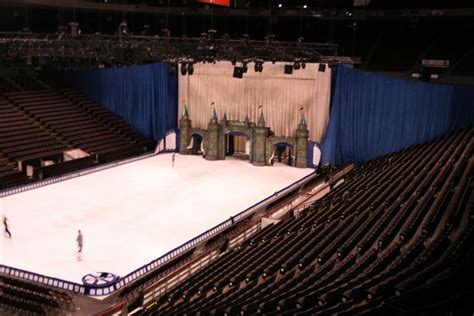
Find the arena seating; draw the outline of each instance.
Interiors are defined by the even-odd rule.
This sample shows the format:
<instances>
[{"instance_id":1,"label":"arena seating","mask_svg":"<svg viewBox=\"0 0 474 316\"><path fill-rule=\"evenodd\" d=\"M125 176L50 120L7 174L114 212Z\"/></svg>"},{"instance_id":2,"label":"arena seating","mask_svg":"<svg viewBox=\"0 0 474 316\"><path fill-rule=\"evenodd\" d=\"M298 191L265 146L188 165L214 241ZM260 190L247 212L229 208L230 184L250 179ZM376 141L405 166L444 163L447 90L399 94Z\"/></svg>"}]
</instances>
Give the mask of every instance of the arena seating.
<instances>
[{"instance_id":1,"label":"arena seating","mask_svg":"<svg viewBox=\"0 0 474 316\"><path fill-rule=\"evenodd\" d=\"M63 314L65 312L73 310L75 306L71 297L67 293L54 290L6 276L0 276L0 312L3 311L7 314L16 315L40 315Z\"/></svg>"},{"instance_id":2,"label":"arena seating","mask_svg":"<svg viewBox=\"0 0 474 316\"><path fill-rule=\"evenodd\" d=\"M346 175L344 183L338 185L324 197L294 217L264 228L259 233L236 248L224 252L218 259L170 289L141 313L145 315L212 314L253 314L257 313L285 315L304 314L357 314L390 311L387 302L395 302L409 307L416 289L427 287L427 297L450 296L437 285L440 279L449 283L462 267L462 257L472 253L473 228L472 219L473 129L466 129L447 136L362 164Z\"/></svg>"},{"instance_id":3,"label":"arena seating","mask_svg":"<svg viewBox=\"0 0 474 316\"><path fill-rule=\"evenodd\" d=\"M124 120L114 114L76 90L68 89L63 89L59 91L49 90L44 90L47 85L42 83L40 79L21 73L11 76L7 79L0 79L0 113L0 189L16 186L32 181L31 177L27 177L25 171L20 172L17 161L21 161L60 154L66 150L78 148L90 154L90 158L40 168L36 168L34 175L41 178L50 177L92 166L94 164L114 161L140 155L146 152L154 150L156 143L135 130Z\"/></svg>"},{"instance_id":4,"label":"arena seating","mask_svg":"<svg viewBox=\"0 0 474 316\"><path fill-rule=\"evenodd\" d=\"M17 161L27 159L34 156L42 157L68 149L68 145L49 133L46 129L39 124L34 122L24 113L13 106L5 100L0 99L0 176L0 188L23 184L29 181L25 173L20 172L17 165Z\"/></svg>"}]
</instances>

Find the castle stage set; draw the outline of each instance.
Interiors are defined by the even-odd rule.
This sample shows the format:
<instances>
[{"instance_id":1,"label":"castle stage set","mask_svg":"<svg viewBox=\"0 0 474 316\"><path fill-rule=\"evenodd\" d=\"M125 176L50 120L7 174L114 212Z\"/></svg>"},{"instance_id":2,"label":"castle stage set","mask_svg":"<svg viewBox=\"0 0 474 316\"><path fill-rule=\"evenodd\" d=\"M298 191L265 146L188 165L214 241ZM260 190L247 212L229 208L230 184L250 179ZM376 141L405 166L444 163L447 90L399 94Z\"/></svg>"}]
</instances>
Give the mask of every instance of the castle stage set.
<instances>
[{"instance_id":1,"label":"castle stage set","mask_svg":"<svg viewBox=\"0 0 474 316\"><path fill-rule=\"evenodd\" d=\"M232 77L233 65L228 62L218 62L214 64L195 64L194 75L179 76L179 112L178 117L179 137L179 153L184 154L199 154L208 160L222 160L235 153L242 155L254 166L270 166L276 161L284 161L289 165L301 168L318 167L321 153L319 145L322 140L328 122L331 75L331 70L320 71L319 64L307 64L305 68L294 72L290 75L284 73L285 63L265 64L265 72L248 71L241 79ZM247 67L252 68L251 62Z\"/></svg>"}]
</instances>

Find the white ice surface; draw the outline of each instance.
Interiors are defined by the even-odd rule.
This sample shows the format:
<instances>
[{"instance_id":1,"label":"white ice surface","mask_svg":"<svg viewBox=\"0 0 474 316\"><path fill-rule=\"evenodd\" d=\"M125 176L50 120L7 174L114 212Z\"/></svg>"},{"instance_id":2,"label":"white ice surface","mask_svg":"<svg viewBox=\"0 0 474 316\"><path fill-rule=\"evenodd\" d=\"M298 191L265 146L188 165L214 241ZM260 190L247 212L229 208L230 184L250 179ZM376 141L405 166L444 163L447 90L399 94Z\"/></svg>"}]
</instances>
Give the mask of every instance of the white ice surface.
<instances>
[{"instance_id":1,"label":"white ice surface","mask_svg":"<svg viewBox=\"0 0 474 316\"><path fill-rule=\"evenodd\" d=\"M171 168L171 154L162 154L157 156L7 197L0 200L0 212L8 217L12 240L0 235L0 262L6 265L46 275L80 283L83 276L91 272L110 272L122 276L161 256L172 249L310 173L313 169L302 169L276 164L272 167L255 167L245 161L229 158L224 161L207 161L200 157L176 155L175 167ZM78 229L83 230L84 244L82 262L76 259L77 246L76 239Z\"/></svg>"}]
</instances>

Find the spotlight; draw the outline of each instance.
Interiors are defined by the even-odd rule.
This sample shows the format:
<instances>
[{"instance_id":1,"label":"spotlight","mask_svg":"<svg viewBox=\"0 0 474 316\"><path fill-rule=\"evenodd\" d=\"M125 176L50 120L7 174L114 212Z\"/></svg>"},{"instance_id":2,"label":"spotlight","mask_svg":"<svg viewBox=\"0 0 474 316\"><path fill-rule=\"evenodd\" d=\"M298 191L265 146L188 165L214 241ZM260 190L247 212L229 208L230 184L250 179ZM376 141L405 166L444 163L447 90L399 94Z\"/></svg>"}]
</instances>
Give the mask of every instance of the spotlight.
<instances>
[{"instance_id":1,"label":"spotlight","mask_svg":"<svg viewBox=\"0 0 474 316\"><path fill-rule=\"evenodd\" d=\"M307 7L306 3L304 6L303 4L303 8L306 9Z\"/></svg>"},{"instance_id":2,"label":"spotlight","mask_svg":"<svg viewBox=\"0 0 474 316\"><path fill-rule=\"evenodd\" d=\"M187 73L187 65L186 63L182 63L181 66L181 73L184 77Z\"/></svg>"},{"instance_id":3,"label":"spotlight","mask_svg":"<svg viewBox=\"0 0 474 316\"><path fill-rule=\"evenodd\" d=\"M262 72L263 70L263 63L259 61L256 61L254 67L255 72Z\"/></svg>"},{"instance_id":4,"label":"spotlight","mask_svg":"<svg viewBox=\"0 0 474 316\"><path fill-rule=\"evenodd\" d=\"M193 63L191 62L189 63L187 68L188 72L189 75L193 75L194 72Z\"/></svg>"},{"instance_id":5,"label":"spotlight","mask_svg":"<svg viewBox=\"0 0 474 316\"><path fill-rule=\"evenodd\" d=\"M118 35L120 36L128 34L128 26L126 22L124 21L120 23L118 30Z\"/></svg>"},{"instance_id":6,"label":"spotlight","mask_svg":"<svg viewBox=\"0 0 474 316\"><path fill-rule=\"evenodd\" d=\"M235 78L241 78L239 79L243 78L243 67L234 67L234 71L233 76Z\"/></svg>"},{"instance_id":7,"label":"spotlight","mask_svg":"<svg viewBox=\"0 0 474 316\"><path fill-rule=\"evenodd\" d=\"M279 5L278 3L278 8L282 8L283 5L280 3Z\"/></svg>"}]
</instances>

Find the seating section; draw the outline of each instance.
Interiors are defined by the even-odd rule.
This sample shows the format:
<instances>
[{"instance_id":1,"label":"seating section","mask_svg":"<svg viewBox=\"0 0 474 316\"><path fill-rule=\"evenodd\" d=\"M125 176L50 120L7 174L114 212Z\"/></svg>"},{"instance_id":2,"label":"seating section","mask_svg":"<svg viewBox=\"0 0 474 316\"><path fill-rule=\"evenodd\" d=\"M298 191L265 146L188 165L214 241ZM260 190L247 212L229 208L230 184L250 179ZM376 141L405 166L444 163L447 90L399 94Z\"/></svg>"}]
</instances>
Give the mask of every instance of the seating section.
<instances>
[{"instance_id":1,"label":"seating section","mask_svg":"<svg viewBox=\"0 0 474 316\"><path fill-rule=\"evenodd\" d=\"M472 255L474 234L472 209L473 141L473 129L466 129L444 137L362 164L345 176L345 181L302 212L277 224L268 226L238 247L224 252L218 259L170 289L141 313L145 315L222 314L230 315L244 314L307 315L382 313L388 301L408 302L414 289L428 286L431 297L448 297L449 293L430 285L441 278L451 280L467 253Z\"/></svg>"},{"instance_id":2,"label":"seating section","mask_svg":"<svg viewBox=\"0 0 474 316\"><path fill-rule=\"evenodd\" d=\"M149 150L154 150L156 143L152 140L144 136L131 127L125 120L111 112L78 90L72 89L62 89L60 92L80 108L91 115L97 120L108 127L112 128L122 136L128 139L133 143L143 147Z\"/></svg>"},{"instance_id":3,"label":"seating section","mask_svg":"<svg viewBox=\"0 0 474 316\"><path fill-rule=\"evenodd\" d=\"M20 90L19 87L15 86L12 82L4 78L1 78L0 76L0 97L6 92L18 91Z\"/></svg>"},{"instance_id":4,"label":"seating section","mask_svg":"<svg viewBox=\"0 0 474 316\"><path fill-rule=\"evenodd\" d=\"M9 76L9 79L15 83L15 85L21 88L21 90L29 91L36 90L42 90L50 88L41 81L35 78L34 73L27 72L21 69L14 73ZM12 92L16 90L11 90L7 92Z\"/></svg>"},{"instance_id":5,"label":"seating section","mask_svg":"<svg viewBox=\"0 0 474 316\"><path fill-rule=\"evenodd\" d=\"M32 177L27 177L25 170L21 170L18 165L19 161L31 160L58 155L69 149L80 149L90 154L90 158L48 166L35 168L33 178L41 179L89 167L95 164L108 162L140 155L155 149L156 142L144 136L129 126L127 122L76 90L70 89L63 89L59 91L43 90L46 86L37 78L23 74L9 76L9 80L0 78L0 109L0 189L16 186L32 181ZM31 91L24 91L20 89L34 89ZM9 91L5 93L2 89Z\"/></svg>"},{"instance_id":6,"label":"seating section","mask_svg":"<svg viewBox=\"0 0 474 316\"><path fill-rule=\"evenodd\" d=\"M39 315L64 314L73 311L75 307L72 299L67 293L49 289L6 276L0 276L0 312L4 312L7 315Z\"/></svg>"},{"instance_id":7,"label":"seating section","mask_svg":"<svg viewBox=\"0 0 474 316\"><path fill-rule=\"evenodd\" d=\"M55 154L60 153L68 149L68 145L59 139L38 123L33 121L30 117L4 99L0 99L0 188L23 184L29 181L25 173L19 171L17 162L21 160L25 160L36 157L42 157Z\"/></svg>"}]
</instances>

